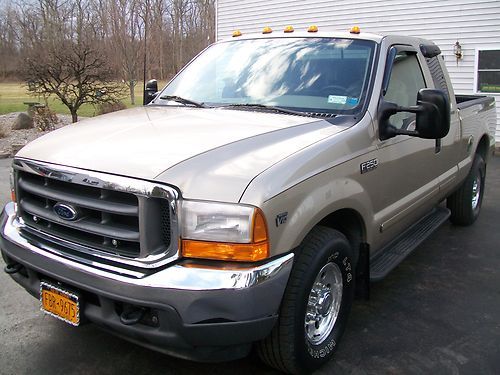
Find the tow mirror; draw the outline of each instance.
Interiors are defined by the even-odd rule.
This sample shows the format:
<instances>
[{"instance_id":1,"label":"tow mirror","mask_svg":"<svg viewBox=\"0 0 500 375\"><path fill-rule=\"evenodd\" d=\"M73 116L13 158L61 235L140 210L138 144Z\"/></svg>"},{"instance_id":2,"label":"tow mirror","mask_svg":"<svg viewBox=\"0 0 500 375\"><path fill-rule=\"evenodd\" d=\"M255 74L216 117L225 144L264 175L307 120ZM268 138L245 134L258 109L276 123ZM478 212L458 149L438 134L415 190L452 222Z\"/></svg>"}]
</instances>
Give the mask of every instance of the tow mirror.
<instances>
[{"instance_id":1,"label":"tow mirror","mask_svg":"<svg viewBox=\"0 0 500 375\"><path fill-rule=\"evenodd\" d=\"M416 130L420 138L437 139L445 137L448 134L450 126L450 108L449 101L443 91L430 89L421 89L418 94L417 99L417 106L423 107L422 111L417 112L416 119Z\"/></svg>"},{"instance_id":2,"label":"tow mirror","mask_svg":"<svg viewBox=\"0 0 500 375\"><path fill-rule=\"evenodd\" d=\"M397 135L407 135L430 139L437 139L445 137L448 134L450 125L450 110L449 101L443 91L432 89L421 89L418 93L416 106L406 107L399 106L394 103L384 101L383 98L379 108L379 117L380 133L381 139L386 139L391 138ZM408 112L416 114L416 130L412 131L404 129L398 129L389 123L389 118L399 112Z\"/></svg>"},{"instance_id":3,"label":"tow mirror","mask_svg":"<svg viewBox=\"0 0 500 375\"><path fill-rule=\"evenodd\" d=\"M153 100L156 95L158 91L158 84L157 80L153 79L147 82L145 87L143 99L143 105L147 105L148 104Z\"/></svg>"}]
</instances>

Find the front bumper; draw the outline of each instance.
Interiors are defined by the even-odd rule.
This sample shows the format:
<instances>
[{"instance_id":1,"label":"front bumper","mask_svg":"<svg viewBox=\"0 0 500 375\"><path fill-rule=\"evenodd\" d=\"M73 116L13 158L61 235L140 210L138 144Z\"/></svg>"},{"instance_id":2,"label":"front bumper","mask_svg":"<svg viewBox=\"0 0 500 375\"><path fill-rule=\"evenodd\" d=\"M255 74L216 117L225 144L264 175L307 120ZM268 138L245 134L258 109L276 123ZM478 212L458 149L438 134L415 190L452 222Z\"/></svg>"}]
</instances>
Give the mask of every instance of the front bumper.
<instances>
[{"instance_id":1,"label":"front bumper","mask_svg":"<svg viewBox=\"0 0 500 375\"><path fill-rule=\"evenodd\" d=\"M0 247L7 264L21 264L21 271L11 274L12 278L38 299L41 280L48 280L81 292L83 302L82 313L83 317L118 335L136 343L180 357L205 361L228 360L246 355L252 342L260 340L269 334L276 321L279 308L293 263L293 254L288 254L253 267L235 264L207 262L203 264L185 260L152 273L145 274L125 275L118 268L102 267L97 263L87 264L68 257L56 249L30 241L21 236L19 229L21 225L16 219L14 203L8 203L5 208L0 219ZM125 305L144 308L156 317L156 325L149 322L126 325L120 321L120 312Z\"/></svg>"}]
</instances>

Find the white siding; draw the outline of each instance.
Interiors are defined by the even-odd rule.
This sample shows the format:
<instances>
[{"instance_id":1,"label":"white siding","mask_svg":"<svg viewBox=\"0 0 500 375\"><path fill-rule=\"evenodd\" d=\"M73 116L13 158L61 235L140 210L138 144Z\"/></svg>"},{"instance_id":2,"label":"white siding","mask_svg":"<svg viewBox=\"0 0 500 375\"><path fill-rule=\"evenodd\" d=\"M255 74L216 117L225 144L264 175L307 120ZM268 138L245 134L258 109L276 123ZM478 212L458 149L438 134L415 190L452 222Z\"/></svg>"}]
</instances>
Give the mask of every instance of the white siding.
<instances>
[{"instance_id":1,"label":"white siding","mask_svg":"<svg viewBox=\"0 0 500 375\"><path fill-rule=\"evenodd\" d=\"M456 93L469 94L475 93L474 81L475 73L475 57L477 49L500 49L500 0L360 0L356 1L338 0L217 0L217 40L229 37L234 30L239 29L244 33L259 32L265 26L269 26L278 31L287 25L293 25L296 29L305 28L312 24L333 30L347 30L354 25L360 25L362 32L388 33L423 37L434 41L442 50ZM500 146L500 95L496 94L497 118L496 141ZM464 58L457 63L452 49L457 39L461 44Z\"/></svg>"}]
</instances>

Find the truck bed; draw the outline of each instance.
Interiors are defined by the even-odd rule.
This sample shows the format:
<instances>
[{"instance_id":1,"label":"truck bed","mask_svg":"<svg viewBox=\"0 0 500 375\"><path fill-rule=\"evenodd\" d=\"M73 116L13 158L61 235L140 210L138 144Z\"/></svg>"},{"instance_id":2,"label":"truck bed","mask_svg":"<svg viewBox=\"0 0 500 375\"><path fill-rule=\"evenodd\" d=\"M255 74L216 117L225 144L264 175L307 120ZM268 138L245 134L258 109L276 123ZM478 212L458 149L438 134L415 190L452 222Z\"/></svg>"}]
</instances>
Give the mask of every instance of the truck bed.
<instances>
[{"instance_id":1,"label":"truck bed","mask_svg":"<svg viewBox=\"0 0 500 375\"><path fill-rule=\"evenodd\" d=\"M490 137L490 143L494 143L496 127L496 117L495 98L490 96L482 95L462 95L456 94L457 107L460 112L460 117L464 131L463 138L474 134L474 130L479 126L479 122L483 122L488 129Z\"/></svg>"},{"instance_id":2,"label":"truck bed","mask_svg":"<svg viewBox=\"0 0 500 375\"><path fill-rule=\"evenodd\" d=\"M460 94L456 94L456 98L457 106L461 110L469 107L475 105L480 104L484 107L488 107L495 103L494 97L483 95L474 95Z\"/></svg>"}]
</instances>

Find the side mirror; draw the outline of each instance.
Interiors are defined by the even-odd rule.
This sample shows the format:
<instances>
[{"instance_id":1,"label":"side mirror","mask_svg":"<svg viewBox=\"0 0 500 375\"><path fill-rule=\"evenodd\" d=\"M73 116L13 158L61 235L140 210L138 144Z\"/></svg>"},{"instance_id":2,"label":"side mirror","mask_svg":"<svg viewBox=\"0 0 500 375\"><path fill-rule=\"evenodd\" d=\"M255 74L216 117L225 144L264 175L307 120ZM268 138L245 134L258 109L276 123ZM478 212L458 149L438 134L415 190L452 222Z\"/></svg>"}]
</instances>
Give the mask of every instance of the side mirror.
<instances>
[{"instance_id":1,"label":"side mirror","mask_svg":"<svg viewBox=\"0 0 500 375\"><path fill-rule=\"evenodd\" d=\"M437 139L445 137L448 134L450 126L450 108L449 101L443 91L430 89L421 89L418 94L417 99L417 106L423 107L421 111L417 112L416 117L416 130L420 138Z\"/></svg>"},{"instance_id":2,"label":"side mirror","mask_svg":"<svg viewBox=\"0 0 500 375\"><path fill-rule=\"evenodd\" d=\"M158 84L157 80L153 79L147 82L145 87L143 99L143 105L147 105L148 104L153 100L156 95L158 91Z\"/></svg>"},{"instance_id":3,"label":"side mirror","mask_svg":"<svg viewBox=\"0 0 500 375\"><path fill-rule=\"evenodd\" d=\"M379 117L380 133L381 139L386 139L391 138L397 135L408 135L428 139L437 139L445 137L448 134L450 125L450 110L449 101L443 91L432 89L421 89L418 93L416 106L406 107L402 107L390 102L386 102L382 99L379 109ZM399 112L405 112L416 113L416 131L411 131L397 128L389 123L389 118Z\"/></svg>"}]
</instances>

